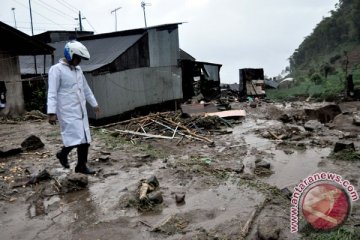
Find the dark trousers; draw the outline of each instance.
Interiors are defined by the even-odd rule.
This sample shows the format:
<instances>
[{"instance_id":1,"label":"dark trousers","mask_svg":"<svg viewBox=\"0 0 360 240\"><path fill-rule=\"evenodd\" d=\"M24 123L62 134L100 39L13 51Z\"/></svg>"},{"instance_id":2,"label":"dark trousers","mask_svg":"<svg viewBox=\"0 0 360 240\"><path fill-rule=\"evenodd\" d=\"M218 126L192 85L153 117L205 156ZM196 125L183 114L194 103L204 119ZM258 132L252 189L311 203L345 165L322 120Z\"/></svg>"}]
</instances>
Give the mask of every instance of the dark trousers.
<instances>
[{"instance_id":1,"label":"dark trousers","mask_svg":"<svg viewBox=\"0 0 360 240\"><path fill-rule=\"evenodd\" d=\"M71 151L72 149L77 148L78 162L78 166L82 167L86 166L88 155L88 151L90 144L86 143L85 144L81 144L73 146L65 147L62 148L60 152L61 157L66 158L67 160L68 155Z\"/></svg>"}]
</instances>

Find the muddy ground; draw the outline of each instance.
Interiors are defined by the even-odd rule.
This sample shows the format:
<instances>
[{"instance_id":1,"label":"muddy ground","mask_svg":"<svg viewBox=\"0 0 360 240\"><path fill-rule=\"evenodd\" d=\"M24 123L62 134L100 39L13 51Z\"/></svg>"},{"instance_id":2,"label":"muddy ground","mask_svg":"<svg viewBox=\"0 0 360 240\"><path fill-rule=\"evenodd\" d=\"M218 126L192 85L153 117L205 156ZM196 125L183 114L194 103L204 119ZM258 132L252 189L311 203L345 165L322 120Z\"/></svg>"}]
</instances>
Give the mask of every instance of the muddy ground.
<instances>
[{"instance_id":1,"label":"muddy ground","mask_svg":"<svg viewBox=\"0 0 360 240\"><path fill-rule=\"evenodd\" d=\"M58 127L49 125L46 120L2 121L0 128L0 142L3 147L19 146L26 137L33 134L39 137L45 145L43 148L0 159L0 239L190 239L301 239L305 234L290 234L290 201L284 187L291 190L299 181L316 172L331 171L341 175L359 189L360 173L360 161L348 161L329 157L336 142L346 140L354 143L357 150L360 146L359 135L360 127L353 124L353 118L360 109L359 101L339 104L342 113L310 131L303 128L307 118L304 109L309 108L315 109L332 103L296 103L264 103L253 109L241 103L232 104L233 109L246 109L248 115L240 121L234 123L228 134L207 135L216 142L213 146L201 141L159 139L139 139L131 141L124 137L110 134L117 127L92 129L93 141L90 149L89 166L98 171L97 175L88 177L88 185L83 189L62 191L63 180L73 173L76 162L76 151L70 153L70 171L61 167L53 154L62 146ZM136 197L140 179L148 179L152 174L158 178L163 199L163 204L154 204L145 209L139 207ZM360 222L360 205L358 201L353 203L351 214L345 224L347 228L357 230ZM30 178L46 169L51 177L35 184L26 184ZM270 169L255 167L257 162L264 160L270 164ZM185 202L177 204L175 198L185 194Z\"/></svg>"}]
</instances>

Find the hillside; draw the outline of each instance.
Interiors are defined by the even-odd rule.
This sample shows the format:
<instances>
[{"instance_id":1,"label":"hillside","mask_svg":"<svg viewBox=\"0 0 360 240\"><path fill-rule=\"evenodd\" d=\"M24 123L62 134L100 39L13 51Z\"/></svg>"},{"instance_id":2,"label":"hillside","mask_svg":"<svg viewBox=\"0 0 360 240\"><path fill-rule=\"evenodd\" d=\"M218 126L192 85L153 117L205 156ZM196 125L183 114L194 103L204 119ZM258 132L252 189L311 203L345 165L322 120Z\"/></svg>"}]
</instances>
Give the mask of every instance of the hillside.
<instances>
[{"instance_id":1,"label":"hillside","mask_svg":"<svg viewBox=\"0 0 360 240\"><path fill-rule=\"evenodd\" d=\"M325 98L329 97L333 98L338 96L340 92L344 92L346 85L345 79L351 74L353 78L355 86L355 90L360 87L360 1L356 0L340 0L335 6L335 10L331 11L330 17L324 17L322 21L316 26L311 34L304 39L304 40L289 58L289 63L291 76L297 79L293 87L298 89L294 91L292 95L312 96Z\"/></svg>"}]
</instances>

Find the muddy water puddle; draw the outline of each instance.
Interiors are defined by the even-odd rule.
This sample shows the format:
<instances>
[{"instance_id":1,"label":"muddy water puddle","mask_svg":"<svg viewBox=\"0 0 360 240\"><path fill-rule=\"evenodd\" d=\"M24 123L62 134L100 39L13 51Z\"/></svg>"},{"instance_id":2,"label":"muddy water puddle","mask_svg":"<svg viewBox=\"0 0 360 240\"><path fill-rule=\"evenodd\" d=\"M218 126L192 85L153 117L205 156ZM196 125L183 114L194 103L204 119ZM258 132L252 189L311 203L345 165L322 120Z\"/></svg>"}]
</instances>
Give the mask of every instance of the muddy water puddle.
<instances>
[{"instance_id":1,"label":"muddy water puddle","mask_svg":"<svg viewBox=\"0 0 360 240\"><path fill-rule=\"evenodd\" d=\"M255 160L258 159L264 160L270 163L273 174L268 177L263 177L263 181L272 185L276 186L281 189L285 187L294 185L306 177L318 171L319 169L318 165L321 160L329 155L332 149L328 148L320 148L290 149L286 152L277 148L277 144L281 142L277 140L270 140L257 135L253 131L258 129L266 131L270 127L278 127L282 125L282 123L278 121L273 121L251 120L252 119L246 121L241 125L234 128L234 138L243 143L238 146L247 146L248 152L243 161L245 167L244 171L249 173L252 172L255 167ZM254 149L256 149L255 154Z\"/></svg>"}]
</instances>

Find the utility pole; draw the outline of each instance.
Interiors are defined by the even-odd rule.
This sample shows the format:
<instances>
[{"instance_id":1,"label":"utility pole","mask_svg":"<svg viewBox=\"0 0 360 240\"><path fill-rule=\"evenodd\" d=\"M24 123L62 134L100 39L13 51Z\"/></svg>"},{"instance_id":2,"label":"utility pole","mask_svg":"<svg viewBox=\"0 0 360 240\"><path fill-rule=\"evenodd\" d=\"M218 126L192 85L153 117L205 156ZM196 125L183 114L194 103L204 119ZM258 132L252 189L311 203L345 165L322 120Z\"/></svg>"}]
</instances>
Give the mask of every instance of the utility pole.
<instances>
[{"instance_id":1,"label":"utility pole","mask_svg":"<svg viewBox=\"0 0 360 240\"><path fill-rule=\"evenodd\" d=\"M119 8L116 8L110 12L112 13L110 14L115 13L115 31L117 31L117 11L121 9L121 7L117 7Z\"/></svg>"},{"instance_id":2,"label":"utility pole","mask_svg":"<svg viewBox=\"0 0 360 240\"><path fill-rule=\"evenodd\" d=\"M29 8L30 12L31 24L31 28L32 36L34 35L33 26L32 12L31 5L31 0L29 0ZM37 64L36 57L34 54L34 62L35 74L37 74Z\"/></svg>"},{"instance_id":3,"label":"utility pole","mask_svg":"<svg viewBox=\"0 0 360 240\"><path fill-rule=\"evenodd\" d=\"M151 4L147 3L146 4L143 0L141 3L141 6L143 9L144 16L145 26L147 29L147 23L146 18L145 7L147 6L151 6Z\"/></svg>"},{"instance_id":4,"label":"utility pole","mask_svg":"<svg viewBox=\"0 0 360 240\"><path fill-rule=\"evenodd\" d=\"M79 25L80 31L83 31L82 20L82 19L86 19L87 18L83 18L81 17L81 13L79 10L79 17L77 18L75 18L75 20L79 20Z\"/></svg>"},{"instance_id":5,"label":"utility pole","mask_svg":"<svg viewBox=\"0 0 360 240\"><path fill-rule=\"evenodd\" d=\"M33 26L32 10L31 7L31 0L29 0L29 5L30 15L31 25L32 37L34 35Z\"/></svg>"},{"instance_id":6,"label":"utility pole","mask_svg":"<svg viewBox=\"0 0 360 240\"><path fill-rule=\"evenodd\" d=\"M11 9L13 12L14 19L15 27L17 30L17 26L15 12L15 8L11 8Z\"/></svg>"}]
</instances>

